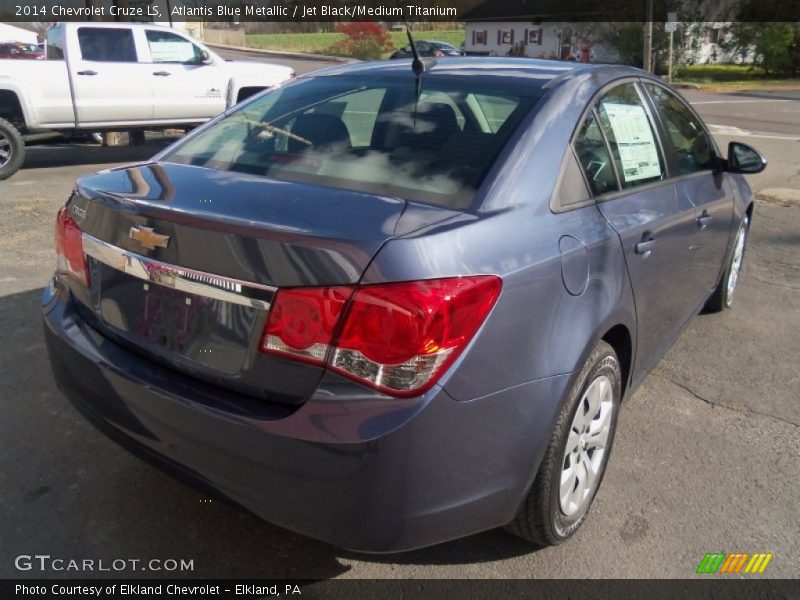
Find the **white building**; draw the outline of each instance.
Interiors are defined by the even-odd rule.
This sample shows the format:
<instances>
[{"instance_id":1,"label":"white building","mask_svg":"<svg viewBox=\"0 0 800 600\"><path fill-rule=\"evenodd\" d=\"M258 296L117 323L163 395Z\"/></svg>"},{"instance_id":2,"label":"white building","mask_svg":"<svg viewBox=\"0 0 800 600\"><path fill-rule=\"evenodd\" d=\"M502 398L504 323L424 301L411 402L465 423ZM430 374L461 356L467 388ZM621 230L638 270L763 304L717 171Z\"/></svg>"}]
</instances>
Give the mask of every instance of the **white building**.
<instances>
[{"instance_id":1,"label":"white building","mask_svg":"<svg viewBox=\"0 0 800 600\"><path fill-rule=\"evenodd\" d=\"M523 21L467 21L465 28L465 49L468 54L481 54L499 56L510 55L515 49L518 55L534 58L556 59L565 60L572 59L582 62L618 62L617 51L597 41L596 23L570 23Z\"/></svg>"},{"instance_id":2,"label":"white building","mask_svg":"<svg viewBox=\"0 0 800 600\"><path fill-rule=\"evenodd\" d=\"M721 42L730 41L732 36L729 30L730 22L713 22L688 25L685 40L685 59L694 64L740 63L753 63L755 56L755 47L750 47L738 52L733 52L722 47Z\"/></svg>"}]
</instances>

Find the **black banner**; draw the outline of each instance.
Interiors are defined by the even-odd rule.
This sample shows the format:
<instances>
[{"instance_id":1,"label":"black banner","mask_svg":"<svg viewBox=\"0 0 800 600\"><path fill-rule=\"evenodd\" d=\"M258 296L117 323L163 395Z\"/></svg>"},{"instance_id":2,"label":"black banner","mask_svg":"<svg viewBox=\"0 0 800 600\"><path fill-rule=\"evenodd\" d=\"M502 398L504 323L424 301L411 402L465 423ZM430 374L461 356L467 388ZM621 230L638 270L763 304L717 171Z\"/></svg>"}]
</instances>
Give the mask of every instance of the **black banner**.
<instances>
[{"instance_id":1,"label":"black banner","mask_svg":"<svg viewBox=\"0 0 800 600\"><path fill-rule=\"evenodd\" d=\"M420 22L508 21L532 23L549 22L642 22L647 20L648 1L652 4L653 21L666 22L668 12L676 11L680 22L721 22L725 21L800 22L800 2L772 0L729 0L725 2L703 2L699 0L0 0L0 21L16 22L89 21L193 21L237 23L263 21L292 22L377 21L387 23Z\"/></svg>"},{"instance_id":2,"label":"black banner","mask_svg":"<svg viewBox=\"0 0 800 600\"><path fill-rule=\"evenodd\" d=\"M701 580L384 580L254 580L248 581L224 580L123 580L105 579L63 580L4 580L0 585L0 596L5 600L21 598L54 598L74 600L81 598L110 598L243 599L268 598L386 600L396 598L412 600L501 598L505 600L536 598L551 600L569 599L592 600L676 600L685 598L716 600L792 600L800 597L800 585L797 580L741 579L732 580L712 576Z\"/></svg>"}]
</instances>

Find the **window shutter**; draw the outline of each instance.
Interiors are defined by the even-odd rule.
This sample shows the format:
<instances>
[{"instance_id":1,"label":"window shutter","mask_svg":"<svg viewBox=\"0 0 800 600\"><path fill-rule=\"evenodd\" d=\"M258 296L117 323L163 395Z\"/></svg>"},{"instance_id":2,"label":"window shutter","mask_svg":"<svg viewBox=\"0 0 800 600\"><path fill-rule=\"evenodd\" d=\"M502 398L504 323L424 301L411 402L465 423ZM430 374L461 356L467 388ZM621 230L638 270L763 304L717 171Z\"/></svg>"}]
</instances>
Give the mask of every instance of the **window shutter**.
<instances>
[{"instance_id":1,"label":"window shutter","mask_svg":"<svg viewBox=\"0 0 800 600\"><path fill-rule=\"evenodd\" d=\"M515 35L515 31L513 28L510 33L511 33L510 38L510 42L513 46L514 42Z\"/></svg>"},{"instance_id":2,"label":"window shutter","mask_svg":"<svg viewBox=\"0 0 800 600\"><path fill-rule=\"evenodd\" d=\"M540 47L543 43L543 28L539 28L538 35L538 44Z\"/></svg>"},{"instance_id":3,"label":"window shutter","mask_svg":"<svg viewBox=\"0 0 800 600\"><path fill-rule=\"evenodd\" d=\"M476 32L474 29L472 32L472 43L473 47L475 44Z\"/></svg>"},{"instance_id":4,"label":"window shutter","mask_svg":"<svg viewBox=\"0 0 800 600\"><path fill-rule=\"evenodd\" d=\"M529 30L525 28L524 33L523 44L527 46L528 45L529 35Z\"/></svg>"},{"instance_id":5,"label":"window shutter","mask_svg":"<svg viewBox=\"0 0 800 600\"><path fill-rule=\"evenodd\" d=\"M500 45L502 40L501 39L502 34L502 30L498 29L497 34L497 45Z\"/></svg>"},{"instance_id":6,"label":"window shutter","mask_svg":"<svg viewBox=\"0 0 800 600\"><path fill-rule=\"evenodd\" d=\"M485 47L488 43L488 30L483 30L483 44Z\"/></svg>"}]
</instances>

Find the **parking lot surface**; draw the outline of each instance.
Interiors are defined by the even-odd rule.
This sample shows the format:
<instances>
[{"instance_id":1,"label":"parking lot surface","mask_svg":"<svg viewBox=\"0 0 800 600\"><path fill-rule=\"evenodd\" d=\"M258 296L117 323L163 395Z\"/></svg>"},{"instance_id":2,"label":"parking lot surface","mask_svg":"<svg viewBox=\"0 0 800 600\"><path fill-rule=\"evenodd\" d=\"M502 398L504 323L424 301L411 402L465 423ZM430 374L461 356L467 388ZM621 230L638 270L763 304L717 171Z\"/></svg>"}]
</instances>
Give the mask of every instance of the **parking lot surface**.
<instances>
[{"instance_id":1,"label":"parking lot surface","mask_svg":"<svg viewBox=\"0 0 800 600\"><path fill-rule=\"evenodd\" d=\"M766 172L749 180L755 190L784 190L756 205L745 270L733 311L697 317L623 408L609 469L589 519L577 536L561 547L538 550L499 530L404 554L380 556L352 554L283 530L231 506L212 500L137 460L94 430L71 407L53 383L45 352L38 307L40 290L53 272L53 217L80 174L150 156L169 141L155 137L143 149L56 145L31 149L25 169L0 185L0 448L0 577L66 576L76 573L16 571L13 558L21 554L44 554L69 559L163 558L193 559L194 571L182 573L147 572L146 576L302 578L489 577L691 577L706 552L774 552L765 577L797 577L800 560L800 374L800 205L776 200L800 191L800 99L713 94L686 93L711 126L721 147L734 138L761 149L771 163ZM143 575L124 570L119 575Z\"/></svg>"}]
</instances>

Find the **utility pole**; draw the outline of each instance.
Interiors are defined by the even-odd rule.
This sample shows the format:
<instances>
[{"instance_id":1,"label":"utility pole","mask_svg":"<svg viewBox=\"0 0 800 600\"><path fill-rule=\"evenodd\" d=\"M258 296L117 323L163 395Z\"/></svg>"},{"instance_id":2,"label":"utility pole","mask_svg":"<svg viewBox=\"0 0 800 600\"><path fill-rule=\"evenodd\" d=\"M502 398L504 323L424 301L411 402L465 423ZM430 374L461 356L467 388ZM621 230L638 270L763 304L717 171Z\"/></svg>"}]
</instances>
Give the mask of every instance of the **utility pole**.
<instances>
[{"instance_id":1,"label":"utility pole","mask_svg":"<svg viewBox=\"0 0 800 600\"><path fill-rule=\"evenodd\" d=\"M653 72L652 57L652 47L653 25L653 0L645 0L646 4L646 20L644 34L643 63L643 69L648 72Z\"/></svg>"},{"instance_id":2,"label":"utility pole","mask_svg":"<svg viewBox=\"0 0 800 600\"><path fill-rule=\"evenodd\" d=\"M671 84L673 75L673 60L674 54L673 50L674 36L677 26L677 12L669 12L667 15L667 23L665 24L665 28L669 33L669 48L668 71L667 79Z\"/></svg>"}]
</instances>

